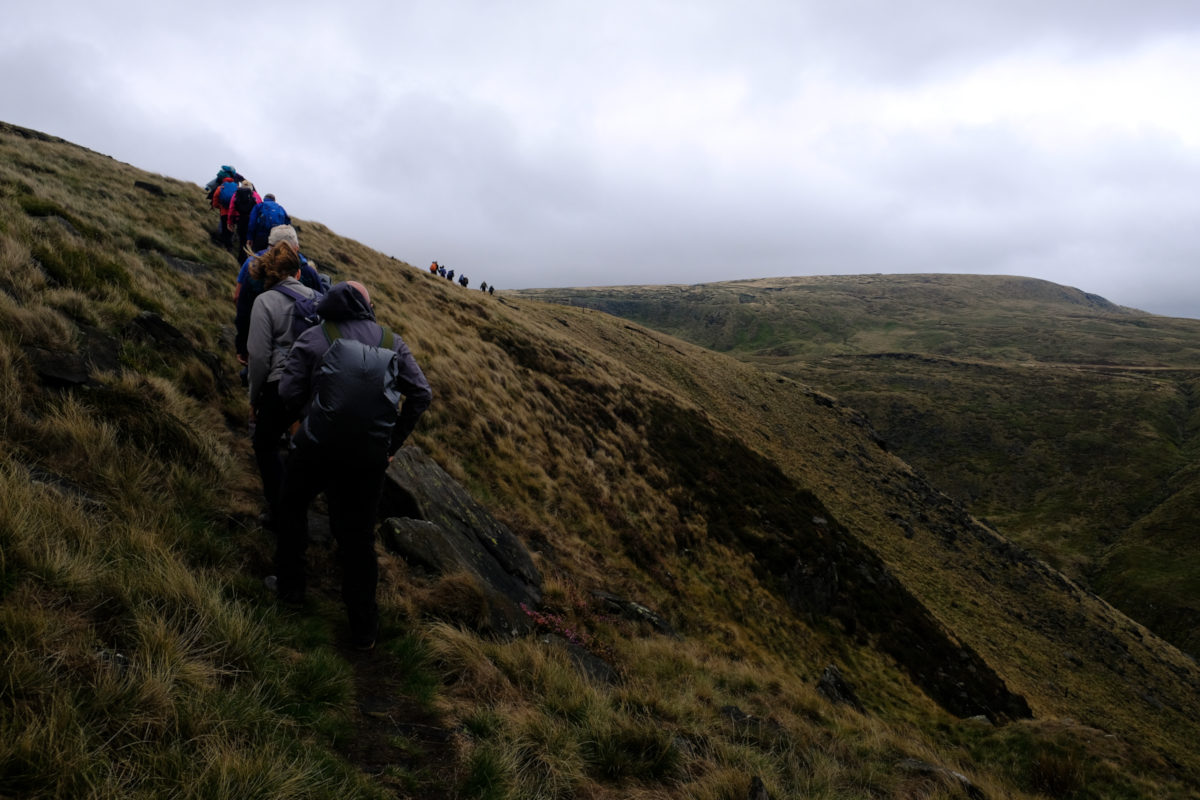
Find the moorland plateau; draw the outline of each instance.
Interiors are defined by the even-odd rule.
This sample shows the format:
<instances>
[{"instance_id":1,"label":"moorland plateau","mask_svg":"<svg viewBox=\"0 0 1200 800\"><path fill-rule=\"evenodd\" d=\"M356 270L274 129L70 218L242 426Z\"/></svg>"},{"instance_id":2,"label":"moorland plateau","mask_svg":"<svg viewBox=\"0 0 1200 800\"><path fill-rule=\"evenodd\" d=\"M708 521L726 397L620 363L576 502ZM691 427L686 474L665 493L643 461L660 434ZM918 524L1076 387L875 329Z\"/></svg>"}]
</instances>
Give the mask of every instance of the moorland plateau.
<instances>
[{"instance_id":1,"label":"moorland plateau","mask_svg":"<svg viewBox=\"0 0 1200 800\"><path fill-rule=\"evenodd\" d=\"M550 304L519 293L471 291L338 235L317 221L297 220L303 251L336 280L358 279L370 286L380 319L406 339L434 387L435 400L411 441L530 549L543 583L524 634L498 634L470 576L432 573L380 545L383 637L368 656L346 649L336 561L327 547L314 547L313 593L302 612L279 606L263 587L273 541L256 523L259 497L245 430L249 410L233 356L230 296L237 262L210 238L215 221L198 184L146 172L48 135L0 123L0 798L52 798L908 798L1188 798L1200 796L1200 671L1191 657L1097 594L1103 569L1120 574L1106 543L1132 542L1137 520L1185 504L1194 450L1195 406L1177 395L1197 333L1185 324L1173 329L1180 360L1125 370L1128 350L1091 354L1072 384L1055 368L1044 375L1053 391L1077 395L1107 369L1129 396L1102 395L1096 408L1123 401L1142 410L1138 425L1158 438L1131 463L1129 478L1158 481L1141 499L1123 495L1125 477L1086 485L1123 517L1102 530L1015 498L1038 494L1032 486L991 493L989 481L1026 482L992 452L935 433L971 456L972 468L941 473L911 446L867 400L884 393L871 378L876 362L903 366L912 417L940 402L929 388L961 363L982 373L994 354L886 345L870 351L920 355L857 359L857 388L826 380L853 347L792 358L821 340L815 328L794 337L730 321L726 355L587 307ZM1029 536L1039 513L1056 522L1042 550ZM1012 337L1010 363L1037 340L1036 326ZM1154 373L1165 381L1156 407L1136 382ZM1058 349L1021 367L1029 372L1071 359ZM1041 476L1065 507L1072 490ZM1156 330L1153 318L1131 318L1131 331ZM617 614L614 596L646 614ZM822 335L854 342L852 330Z\"/></svg>"},{"instance_id":2,"label":"moorland plateau","mask_svg":"<svg viewBox=\"0 0 1200 800\"><path fill-rule=\"evenodd\" d=\"M1116 305L1095 295L1040 280L1003 276L953 275L866 275L743 281L687 287L626 287L526 292L530 296L602 309L820 388L866 414L891 451L925 472L940 489L965 502L970 512L1193 655L1200 651L1200 542L1195 535L1200 509L1200 320L1161 317Z\"/></svg>"}]
</instances>

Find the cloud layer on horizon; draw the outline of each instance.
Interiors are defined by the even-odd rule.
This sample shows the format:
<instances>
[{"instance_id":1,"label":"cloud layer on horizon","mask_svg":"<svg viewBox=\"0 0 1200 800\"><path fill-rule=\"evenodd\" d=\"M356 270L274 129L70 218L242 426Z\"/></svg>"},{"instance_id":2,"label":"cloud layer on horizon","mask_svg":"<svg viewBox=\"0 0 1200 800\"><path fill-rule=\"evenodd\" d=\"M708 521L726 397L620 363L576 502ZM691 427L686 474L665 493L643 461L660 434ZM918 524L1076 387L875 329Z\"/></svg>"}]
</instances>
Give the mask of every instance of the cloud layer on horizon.
<instances>
[{"instance_id":1,"label":"cloud layer on horizon","mask_svg":"<svg viewBox=\"0 0 1200 800\"><path fill-rule=\"evenodd\" d=\"M1200 112L1188 83L1200 70L1200 5L1166 0L1062 3L928 0L903 6L868 0L833 5L814 2L595 4L536 2L507 8L485 3L300 2L252 10L233 24L210 10L128 2L103 5L47 0L11 11L0 41L0 71L23 78L0 85L0 119L51 133L147 169L203 184L221 163L233 163L292 211L417 265L436 259L501 287L697 282L783 275L918 272L1017 274L1053 280L1154 312L1199 317Z\"/></svg>"}]
</instances>

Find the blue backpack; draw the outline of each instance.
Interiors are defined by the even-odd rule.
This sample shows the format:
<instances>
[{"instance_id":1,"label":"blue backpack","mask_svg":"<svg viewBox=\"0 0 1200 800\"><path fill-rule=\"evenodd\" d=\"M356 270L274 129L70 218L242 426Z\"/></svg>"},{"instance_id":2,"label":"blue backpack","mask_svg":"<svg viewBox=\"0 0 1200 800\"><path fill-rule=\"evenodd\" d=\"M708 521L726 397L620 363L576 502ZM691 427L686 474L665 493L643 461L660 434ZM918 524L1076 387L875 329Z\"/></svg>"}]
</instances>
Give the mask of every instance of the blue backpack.
<instances>
[{"instance_id":1,"label":"blue backpack","mask_svg":"<svg viewBox=\"0 0 1200 800\"><path fill-rule=\"evenodd\" d=\"M219 186L218 193L219 202L222 208L227 208L231 200L238 189L238 184L233 181L226 181Z\"/></svg>"},{"instance_id":2,"label":"blue backpack","mask_svg":"<svg viewBox=\"0 0 1200 800\"><path fill-rule=\"evenodd\" d=\"M272 228L281 225L290 224L290 218L285 209L280 205L273 201L264 201L260 209L257 221L257 226L260 231L265 231L269 233Z\"/></svg>"},{"instance_id":3,"label":"blue backpack","mask_svg":"<svg viewBox=\"0 0 1200 800\"><path fill-rule=\"evenodd\" d=\"M310 298L287 287L277 284L271 288L293 300L292 315L292 333L294 342L304 331L321 323L321 318L316 309L317 304L321 299L321 294L315 294Z\"/></svg>"}]
</instances>

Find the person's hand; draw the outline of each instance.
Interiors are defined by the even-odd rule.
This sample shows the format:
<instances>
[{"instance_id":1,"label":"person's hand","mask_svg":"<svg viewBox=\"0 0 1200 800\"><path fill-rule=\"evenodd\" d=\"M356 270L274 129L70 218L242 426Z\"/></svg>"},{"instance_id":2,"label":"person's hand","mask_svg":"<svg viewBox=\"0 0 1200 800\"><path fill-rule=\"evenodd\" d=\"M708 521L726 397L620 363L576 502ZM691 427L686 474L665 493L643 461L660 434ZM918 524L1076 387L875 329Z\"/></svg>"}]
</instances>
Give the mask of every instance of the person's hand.
<instances>
[{"instance_id":1,"label":"person's hand","mask_svg":"<svg viewBox=\"0 0 1200 800\"><path fill-rule=\"evenodd\" d=\"M248 359L246 355L239 353L236 356L239 363L244 366L248 364Z\"/></svg>"}]
</instances>

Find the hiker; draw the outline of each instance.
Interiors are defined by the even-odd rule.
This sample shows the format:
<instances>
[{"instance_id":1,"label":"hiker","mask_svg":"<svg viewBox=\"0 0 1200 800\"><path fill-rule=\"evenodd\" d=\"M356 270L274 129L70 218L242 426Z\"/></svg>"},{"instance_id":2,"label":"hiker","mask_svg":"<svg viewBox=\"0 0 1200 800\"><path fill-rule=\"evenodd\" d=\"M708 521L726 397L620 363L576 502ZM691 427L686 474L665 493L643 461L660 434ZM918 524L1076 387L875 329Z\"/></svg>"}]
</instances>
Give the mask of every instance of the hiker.
<instances>
[{"instance_id":1,"label":"hiker","mask_svg":"<svg viewBox=\"0 0 1200 800\"><path fill-rule=\"evenodd\" d=\"M448 270L445 276L447 279L453 281L455 272L452 268L451 270Z\"/></svg>"},{"instance_id":2,"label":"hiker","mask_svg":"<svg viewBox=\"0 0 1200 800\"><path fill-rule=\"evenodd\" d=\"M225 177L213 193L211 202L213 207L218 210L219 218L217 237L219 242L227 248L232 247L232 231L229 226L230 204L238 188L238 183L231 177Z\"/></svg>"},{"instance_id":3,"label":"hiker","mask_svg":"<svg viewBox=\"0 0 1200 800\"><path fill-rule=\"evenodd\" d=\"M237 252L241 253L247 247L250 214L255 206L262 201L253 184L247 180L243 180L234 194L229 206L228 223L235 231L235 242Z\"/></svg>"},{"instance_id":4,"label":"hiker","mask_svg":"<svg viewBox=\"0 0 1200 800\"><path fill-rule=\"evenodd\" d=\"M264 289L262 283L254 279L251 268L255 260L265 254L265 249L249 255L243 263L238 275L233 295L235 306L235 349L239 363L245 365L247 361L247 340L251 314L255 300ZM283 242L292 247L298 255L300 263L300 283L322 294L328 289L328 278L320 274L311 261L301 253L297 233L291 225L282 225L273 228L268 238L268 247Z\"/></svg>"},{"instance_id":5,"label":"hiker","mask_svg":"<svg viewBox=\"0 0 1200 800\"><path fill-rule=\"evenodd\" d=\"M446 276L446 270L445 266L439 266L437 272L439 276L444 277Z\"/></svg>"},{"instance_id":6,"label":"hiker","mask_svg":"<svg viewBox=\"0 0 1200 800\"><path fill-rule=\"evenodd\" d=\"M495 287L494 285L489 285L488 287L488 291L489 295L494 295Z\"/></svg>"},{"instance_id":7,"label":"hiker","mask_svg":"<svg viewBox=\"0 0 1200 800\"><path fill-rule=\"evenodd\" d=\"M205 187L205 198L207 202L212 203L213 195L217 188L223 183L226 178L230 178L238 182L244 179L233 166L227 165L222 165L213 179L208 182Z\"/></svg>"},{"instance_id":8,"label":"hiker","mask_svg":"<svg viewBox=\"0 0 1200 800\"><path fill-rule=\"evenodd\" d=\"M250 214L248 225L248 236L251 242L252 249L257 252L268 247L268 238L271 230L277 225L291 225L290 217L284 208L276 202L275 194L269 193L263 197L262 202L256 205Z\"/></svg>"},{"instance_id":9,"label":"hiker","mask_svg":"<svg viewBox=\"0 0 1200 800\"><path fill-rule=\"evenodd\" d=\"M311 300L318 294L299 282L300 265L298 249L281 240L254 260L250 268L253 279L261 282L263 290L253 302L246 345L251 420L254 424L252 442L267 504L262 522L269 527L279 518L277 506L281 481L282 462L279 450L281 438L295 419L288 416L278 390L284 362L295 338L294 306L306 298Z\"/></svg>"},{"instance_id":10,"label":"hiker","mask_svg":"<svg viewBox=\"0 0 1200 800\"><path fill-rule=\"evenodd\" d=\"M459 278L459 283L461 287L467 288L469 283L467 276L463 275Z\"/></svg>"},{"instance_id":11,"label":"hiker","mask_svg":"<svg viewBox=\"0 0 1200 800\"><path fill-rule=\"evenodd\" d=\"M432 274L437 274L438 270L438 264L435 259L431 264L429 269Z\"/></svg>"},{"instance_id":12,"label":"hiker","mask_svg":"<svg viewBox=\"0 0 1200 800\"><path fill-rule=\"evenodd\" d=\"M485 280L484 282L481 282L480 287L479 286L481 292L486 292L488 288L488 285Z\"/></svg>"},{"instance_id":13,"label":"hiker","mask_svg":"<svg viewBox=\"0 0 1200 800\"><path fill-rule=\"evenodd\" d=\"M301 605L306 589L307 509L318 493L325 493L342 572L342 595L348 615L353 646L363 651L373 648L379 629L376 589L379 574L375 549L376 517L387 466L431 402L433 392L404 341L377 323L366 287L355 281L335 284L316 308L324 321L298 336L285 362L279 385L280 398L291 407L301 406L301 423L287 460L279 506L275 574L266 581L283 603Z\"/></svg>"}]
</instances>

